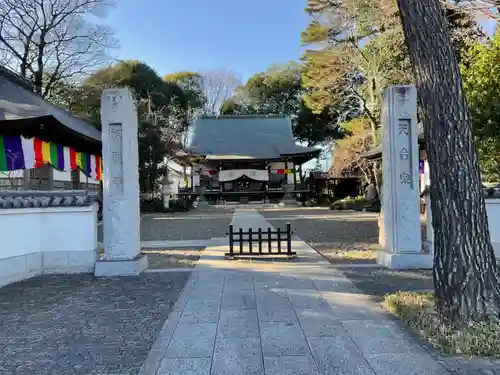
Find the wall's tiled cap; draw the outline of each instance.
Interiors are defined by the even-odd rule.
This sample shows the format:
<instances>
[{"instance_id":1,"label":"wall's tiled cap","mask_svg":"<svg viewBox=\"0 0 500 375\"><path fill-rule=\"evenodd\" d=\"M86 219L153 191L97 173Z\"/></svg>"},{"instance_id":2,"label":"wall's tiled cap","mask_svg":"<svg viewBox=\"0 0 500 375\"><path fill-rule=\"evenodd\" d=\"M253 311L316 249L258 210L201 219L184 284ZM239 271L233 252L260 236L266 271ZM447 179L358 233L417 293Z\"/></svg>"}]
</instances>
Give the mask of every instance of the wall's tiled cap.
<instances>
[{"instance_id":1,"label":"wall's tiled cap","mask_svg":"<svg viewBox=\"0 0 500 375\"><path fill-rule=\"evenodd\" d=\"M484 188L483 186L484 196L486 198L500 198L500 187L496 187Z\"/></svg>"},{"instance_id":2,"label":"wall's tiled cap","mask_svg":"<svg viewBox=\"0 0 500 375\"><path fill-rule=\"evenodd\" d=\"M97 202L98 198L96 194L90 194L86 191L82 190L68 190L64 191L0 191L0 209L24 208L43 207L58 207L81 206L89 206Z\"/></svg>"},{"instance_id":3,"label":"wall's tiled cap","mask_svg":"<svg viewBox=\"0 0 500 375\"><path fill-rule=\"evenodd\" d=\"M500 185L499 185L495 187L487 187L483 186L483 190L484 198L490 198L488 199L496 198L500 198ZM421 194L421 197L429 193L429 189L427 186Z\"/></svg>"}]
</instances>

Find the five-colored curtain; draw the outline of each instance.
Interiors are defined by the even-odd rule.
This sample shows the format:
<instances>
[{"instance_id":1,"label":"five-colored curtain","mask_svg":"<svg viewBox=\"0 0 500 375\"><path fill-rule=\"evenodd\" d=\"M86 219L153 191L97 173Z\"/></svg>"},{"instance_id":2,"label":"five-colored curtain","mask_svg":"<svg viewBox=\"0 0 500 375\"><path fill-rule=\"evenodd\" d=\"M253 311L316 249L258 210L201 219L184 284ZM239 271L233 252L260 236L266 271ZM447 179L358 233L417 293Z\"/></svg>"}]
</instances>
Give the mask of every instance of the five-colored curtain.
<instances>
[{"instance_id":1,"label":"five-colored curtain","mask_svg":"<svg viewBox=\"0 0 500 375\"><path fill-rule=\"evenodd\" d=\"M102 180L102 161L101 156L77 151L72 148L50 142L46 142L35 138L25 138L21 136L0 136L0 171L9 171L13 170L38 168L46 164L49 164L61 171L70 171L78 168L87 176L95 180Z\"/></svg>"}]
</instances>

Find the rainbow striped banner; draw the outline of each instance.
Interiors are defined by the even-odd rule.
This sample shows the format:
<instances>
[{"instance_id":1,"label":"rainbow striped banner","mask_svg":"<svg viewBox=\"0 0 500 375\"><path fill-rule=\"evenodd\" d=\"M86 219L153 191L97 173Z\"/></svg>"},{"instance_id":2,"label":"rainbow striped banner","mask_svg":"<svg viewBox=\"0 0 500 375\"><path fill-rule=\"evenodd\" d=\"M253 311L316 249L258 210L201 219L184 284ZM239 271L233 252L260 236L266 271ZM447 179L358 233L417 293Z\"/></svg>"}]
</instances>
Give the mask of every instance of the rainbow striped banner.
<instances>
[{"instance_id":1,"label":"rainbow striped banner","mask_svg":"<svg viewBox=\"0 0 500 375\"><path fill-rule=\"evenodd\" d=\"M102 180L102 161L101 156L78 152L71 148L50 142L43 141L36 138L25 138L21 136L0 136L0 171L9 171L13 170L38 168L46 164L49 164L61 171L70 171L78 168L87 176L95 180Z\"/></svg>"},{"instance_id":2,"label":"rainbow striped banner","mask_svg":"<svg viewBox=\"0 0 500 375\"><path fill-rule=\"evenodd\" d=\"M272 168L271 173L276 174L293 174L293 169L273 169Z\"/></svg>"}]
</instances>

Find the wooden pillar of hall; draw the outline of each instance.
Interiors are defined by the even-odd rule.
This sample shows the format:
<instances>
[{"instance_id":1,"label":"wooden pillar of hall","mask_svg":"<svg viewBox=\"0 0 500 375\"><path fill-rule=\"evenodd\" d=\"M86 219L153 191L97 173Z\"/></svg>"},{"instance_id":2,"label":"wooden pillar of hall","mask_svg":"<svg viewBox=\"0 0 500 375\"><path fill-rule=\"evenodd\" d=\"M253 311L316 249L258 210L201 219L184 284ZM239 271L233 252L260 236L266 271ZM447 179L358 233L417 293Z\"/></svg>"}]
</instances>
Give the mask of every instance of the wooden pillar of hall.
<instances>
[{"instance_id":1,"label":"wooden pillar of hall","mask_svg":"<svg viewBox=\"0 0 500 375\"><path fill-rule=\"evenodd\" d=\"M295 162L294 163L293 173L294 183L294 190L297 190L297 180L296 171L297 173Z\"/></svg>"}]
</instances>

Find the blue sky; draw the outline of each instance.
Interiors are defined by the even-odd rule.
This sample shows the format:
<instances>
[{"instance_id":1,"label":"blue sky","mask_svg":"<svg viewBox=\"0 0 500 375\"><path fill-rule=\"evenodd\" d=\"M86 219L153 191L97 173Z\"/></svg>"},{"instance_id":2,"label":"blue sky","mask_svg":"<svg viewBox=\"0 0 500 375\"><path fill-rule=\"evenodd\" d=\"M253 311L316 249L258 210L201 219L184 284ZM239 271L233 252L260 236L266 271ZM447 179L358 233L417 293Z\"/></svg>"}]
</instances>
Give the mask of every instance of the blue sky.
<instances>
[{"instance_id":1,"label":"blue sky","mask_svg":"<svg viewBox=\"0 0 500 375\"><path fill-rule=\"evenodd\" d=\"M272 63L285 63L299 58L301 54L300 33L308 24L308 17L304 10L308 0L119 0L103 21L114 29L120 41L121 47L117 54L119 59L134 59L143 61L151 66L161 75L184 70L199 71L215 68L225 68L239 75L243 82L253 74L263 71ZM487 26L488 31L493 30L491 22Z\"/></svg>"},{"instance_id":2,"label":"blue sky","mask_svg":"<svg viewBox=\"0 0 500 375\"><path fill-rule=\"evenodd\" d=\"M301 53L300 33L308 24L308 17L304 10L307 0L141 0L119 0L103 22L114 28L121 45L118 55L119 59L135 59L144 61L155 69L160 75L183 70L199 71L214 68L224 68L233 71L244 81L255 73L263 71L272 63L284 63L299 58Z\"/></svg>"}]
</instances>

